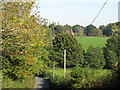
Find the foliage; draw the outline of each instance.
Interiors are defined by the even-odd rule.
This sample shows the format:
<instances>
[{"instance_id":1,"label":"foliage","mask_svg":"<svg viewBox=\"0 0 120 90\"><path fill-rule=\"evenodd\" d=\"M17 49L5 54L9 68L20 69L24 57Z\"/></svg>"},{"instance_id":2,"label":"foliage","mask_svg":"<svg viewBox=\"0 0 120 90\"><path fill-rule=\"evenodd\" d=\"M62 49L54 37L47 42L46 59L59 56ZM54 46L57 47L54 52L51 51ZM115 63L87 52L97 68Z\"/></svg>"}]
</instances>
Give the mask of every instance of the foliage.
<instances>
[{"instance_id":1,"label":"foliage","mask_svg":"<svg viewBox=\"0 0 120 90\"><path fill-rule=\"evenodd\" d=\"M86 68L75 67L75 69L74 67L71 73L72 78L73 82L76 82L72 85L74 89L75 88L90 88L101 87L101 88L106 86L102 86L104 85L104 82L105 84L107 79L109 81L106 83L110 82L111 78L110 80L112 73L111 75L111 71L99 69L99 70L94 69Z\"/></svg>"},{"instance_id":2,"label":"foliage","mask_svg":"<svg viewBox=\"0 0 120 90\"><path fill-rule=\"evenodd\" d=\"M76 35L79 36L84 36L84 27L79 25L74 25L72 28L74 33L78 34Z\"/></svg>"},{"instance_id":3,"label":"foliage","mask_svg":"<svg viewBox=\"0 0 120 90\"><path fill-rule=\"evenodd\" d=\"M104 49L104 53L106 61L106 68L110 69L113 68L117 67L118 61L120 57L120 39L119 41L120 37L118 34L115 34L114 36L107 40L107 43L105 48Z\"/></svg>"},{"instance_id":4,"label":"foliage","mask_svg":"<svg viewBox=\"0 0 120 90\"><path fill-rule=\"evenodd\" d=\"M50 78L50 84L51 88L71 88L73 82L72 81L70 76L66 76L65 79L63 76L55 75L55 77L54 78Z\"/></svg>"},{"instance_id":5,"label":"foliage","mask_svg":"<svg viewBox=\"0 0 120 90\"><path fill-rule=\"evenodd\" d=\"M81 46L72 35L68 34L60 34L56 36L53 41L53 50L51 50L50 54L49 58L50 56L50 60L58 62L58 65L61 67L63 67L64 56L64 52L65 48L66 50L67 56L66 54L67 61L66 59L67 63L67 66L70 67L74 66L78 64L78 65L82 65L83 63L84 56L83 55L84 51Z\"/></svg>"},{"instance_id":6,"label":"foliage","mask_svg":"<svg viewBox=\"0 0 120 90\"><path fill-rule=\"evenodd\" d=\"M36 18L34 16L30 16L30 10L33 4L34 3L25 2L27 3L21 2L23 3L15 2L7 2L3 4L3 5L2 11L3 9L2 17L3 19L2 23L2 27L3 51L3 61L2 59L3 67L3 76L4 78L8 77L14 79L20 78L24 78L29 77L34 75L35 71L39 71L40 73L40 68L38 67L40 62L38 61L43 60L45 59L43 59L44 53L46 53L47 52L44 47L45 47L47 43L46 43L45 39L46 40L47 31L40 25L36 22Z\"/></svg>"},{"instance_id":7,"label":"foliage","mask_svg":"<svg viewBox=\"0 0 120 90\"><path fill-rule=\"evenodd\" d=\"M90 67L96 69L100 69L104 68L105 64L105 61L102 48L98 47L95 47L95 48L91 46L90 46L87 51L85 55L85 64Z\"/></svg>"},{"instance_id":8,"label":"foliage","mask_svg":"<svg viewBox=\"0 0 120 90\"><path fill-rule=\"evenodd\" d=\"M71 30L73 28L69 25L68 24L64 25L64 31Z\"/></svg>"},{"instance_id":9,"label":"foliage","mask_svg":"<svg viewBox=\"0 0 120 90\"><path fill-rule=\"evenodd\" d=\"M87 51L89 47L89 46L98 47L98 46L102 48L103 47L104 47L107 42L106 42L108 38L104 37L75 37L77 41L81 44L84 50Z\"/></svg>"},{"instance_id":10,"label":"foliage","mask_svg":"<svg viewBox=\"0 0 120 90\"><path fill-rule=\"evenodd\" d=\"M87 36L102 36L102 31L98 29L94 26L92 25L88 25L90 26L86 26L84 32Z\"/></svg>"},{"instance_id":11,"label":"foliage","mask_svg":"<svg viewBox=\"0 0 120 90\"><path fill-rule=\"evenodd\" d=\"M53 77L53 70L51 69L49 69L42 73L45 74L43 76L48 79L49 79L50 88L70 88L71 87L73 83L71 78L70 75L71 70L69 69L67 69L68 74L67 72L65 79L64 77L63 70L64 69L58 68L55 69L54 78Z\"/></svg>"},{"instance_id":12,"label":"foliage","mask_svg":"<svg viewBox=\"0 0 120 90\"><path fill-rule=\"evenodd\" d=\"M2 88L30 88L28 89L33 88L34 88L35 81L34 78L28 78L24 80L17 80L13 81L10 79L4 79L3 82Z\"/></svg>"},{"instance_id":13,"label":"foliage","mask_svg":"<svg viewBox=\"0 0 120 90\"><path fill-rule=\"evenodd\" d=\"M117 23L111 23L106 26L102 25L98 28L101 29L103 33L103 35L110 36L114 35L113 34L118 32L118 27L120 22L115 22Z\"/></svg>"}]
</instances>

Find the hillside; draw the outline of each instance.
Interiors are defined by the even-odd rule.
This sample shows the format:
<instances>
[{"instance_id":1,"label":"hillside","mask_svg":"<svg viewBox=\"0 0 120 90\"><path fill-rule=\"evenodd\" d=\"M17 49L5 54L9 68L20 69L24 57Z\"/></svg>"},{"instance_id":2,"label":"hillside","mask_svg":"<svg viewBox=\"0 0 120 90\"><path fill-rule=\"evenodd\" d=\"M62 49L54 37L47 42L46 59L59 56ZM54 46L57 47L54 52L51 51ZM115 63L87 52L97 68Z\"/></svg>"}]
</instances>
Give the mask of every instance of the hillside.
<instances>
[{"instance_id":1,"label":"hillside","mask_svg":"<svg viewBox=\"0 0 120 90\"><path fill-rule=\"evenodd\" d=\"M100 46L100 47L104 47L106 43L106 39L107 41L108 37L75 37L82 46L84 49L86 51L90 45L91 45L95 47Z\"/></svg>"}]
</instances>

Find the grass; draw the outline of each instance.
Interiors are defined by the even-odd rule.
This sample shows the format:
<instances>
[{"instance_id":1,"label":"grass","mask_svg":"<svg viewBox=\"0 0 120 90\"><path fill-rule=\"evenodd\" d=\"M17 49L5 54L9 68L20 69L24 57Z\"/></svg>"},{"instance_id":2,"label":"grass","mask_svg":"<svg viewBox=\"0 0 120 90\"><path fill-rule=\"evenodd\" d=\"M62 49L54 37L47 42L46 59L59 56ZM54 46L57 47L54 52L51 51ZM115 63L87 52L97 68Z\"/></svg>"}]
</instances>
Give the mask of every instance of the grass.
<instances>
[{"instance_id":1,"label":"grass","mask_svg":"<svg viewBox=\"0 0 120 90\"><path fill-rule=\"evenodd\" d=\"M83 71L87 71L89 73L94 72L94 75L93 73L91 77L99 77L107 74L110 73L110 70L102 69L97 70L97 69L83 68L80 69ZM61 76L65 75L64 74L64 69L62 68L56 67L55 70L55 74ZM67 74L70 74L72 72L72 68L67 68L66 71ZM52 67L51 69L48 69L48 71L53 72L53 71Z\"/></svg>"},{"instance_id":2,"label":"grass","mask_svg":"<svg viewBox=\"0 0 120 90\"><path fill-rule=\"evenodd\" d=\"M56 67L55 70L55 75L64 76L64 70L65 69L61 68ZM73 71L69 68L67 69L66 70L67 75L68 74L72 72ZM48 71L53 72L53 69L51 68L52 69L48 69Z\"/></svg>"},{"instance_id":3,"label":"grass","mask_svg":"<svg viewBox=\"0 0 120 90\"><path fill-rule=\"evenodd\" d=\"M35 79L33 77L31 78L25 79L24 81L20 81L20 80L13 81L9 79L5 79L3 82L3 88L34 88L35 83Z\"/></svg>"},{"instance_id":4,"label":"grass","mask_svg":"<svg viewBox=\"0 0 120 90\"><path fill-rule=\"evenodd\" d=\"M99 47L104 47L106 43L106 40L109 38L107 37L75 37L77 40L82 46L85 51L87 51L88 48L90 48L88 47L92 45L94 47L101 46Z\"/></svg>"}]
</instances>

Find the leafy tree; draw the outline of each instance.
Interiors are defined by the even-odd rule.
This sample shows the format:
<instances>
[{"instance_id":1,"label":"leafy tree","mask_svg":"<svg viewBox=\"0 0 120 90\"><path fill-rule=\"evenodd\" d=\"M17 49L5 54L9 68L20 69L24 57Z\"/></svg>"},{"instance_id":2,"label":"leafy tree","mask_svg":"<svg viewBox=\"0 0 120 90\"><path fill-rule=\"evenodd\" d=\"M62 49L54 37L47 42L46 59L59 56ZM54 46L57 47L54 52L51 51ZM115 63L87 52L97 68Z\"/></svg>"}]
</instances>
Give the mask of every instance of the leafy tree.
<instances>
[{"instance_id":1,"label":"leafy tree","mask_svg":"<svg viewBox=\"0 0 120 90\"><path fill-rule=\"evenodd\" d=\"M70 67L78 65L81 65L81 67L84 61L84 57L83 54L84 52L81 46L72 35L68 34L63 33L65 34L60 34L55 37L53 41L53 48L50 53L50 60L58 62L58 66L63 67L64 55L64 51L66 48L67 57L66 55L67 61L67 66Z\"/></svg>"},{"instance_id":2,"label":"leafy tree","mask_svg":"<svg viewBox=\"0 0 120 90\"><path fill-rule=\"evenodd\" d=\"M115 35L111 37L111 38L107 40L107 43L104 49L104 53L106 61L106 68L111 69L111 68L115 68L117 65L118 61L120 57L120 38L119 34L115 34Z\"/></svg>"},{"instance_id":3,"label":"leafy tree","mask_svg":"<svg viewBox=\"0 0 120 90\"><path fill-rule=\"evenodd\" d=\"M56 26L55 23L53 23L49 25L49 28L53 30L54 30Z\"/></svg>"},{"instance_id":4,"label":"leafy tree","mask_svg":"<svg viewBox=\"0 0 120 90\"><path fill-rule=\"evenodd\" d=\"M73 28L73 32L77 34L77 36L83 36L84 34L84 27L79 25L75 25L71 28Z\"/></svg>"},{"instance_id":5,"label":"leafy tree","mask_svg":"<svg viewBox=\"0 0 120 90\"><path fill-rule=\"evenodd\" d=\"M95 47L90 46L88 49L88 51L86 53L85 57L85 61L86 65L92 68L96 69L100 69L104 67L105 65L105 61L103 53L103 50L99 47L93 48Z\"/></svg>"},{"instance_id":6,"label":"leafy tree","mask_svg":"<svg viewBox=\"0 0 120 90\"><path fill-rule=\"evenodd\" d=\"M23 3L15 2L7 2L2 5L5 6L1 9L3 10L2 17L3 18L2 23L2 27L3 51L3 61L2 59L3 67L3 77L8 77L14 79L20 78L24 78L29 77L34 75L34 73L38 73L35 71L39 71L40 73L41 66L40 68L41 63L39 63L43 60L42 56L47 52L43 47L47 46L46 45L46 41L45 43L47 31L40 25L36 22L36 18L34 16L30 16L30 8L32 7L33 3L28 3L21 2Z\"/></svg>"},{"instance_id":7,"label":"leafy tree","mask_svg":"<svg viewBox=\"0 0 120 90\"><path fill-rule=\"evenodd\" d=\"M119 22L115 23L111 23L106 26L103 25L98 28L101 29L103 31L103 35L110 36L111 36L115 33L118 33L118 30Z\"/></svg>"},{"instance_id":8,"label":"leafy tree","mask_svg":"<svg viewBox=\"0 0 120 90\"><path fill-rule=\"evenodd\" d=\"M54 29L56 35L62 33L64 33L64 27L61 25L57 25Z\"/></svg>"},{"instance_id":9,"label":"leafy tree","mask_svg":"<svg viewBox=\"0 0 120 90\"><path fill-rule=\"evenodd\" d=\"M112 25L110 24L106 26L103 31L103 34L107 36L111 36L113 32L112 29Z\"/></svg>"},{"instance_id":10,"label":"leafy tree","mask_svg":"<svg viewBox=\"0 0 120 90\"><path fill-rule=\"evenodd\" d=\"M64 31L71 30L73 28L69 25L68 24L64 25Z\"/></svg>"},{"instance_id":11,"label":"leafy tree","mask_svg":"<svg viewBox=\"0 0 120 90\"><path fill-rule=\"evenodd\" d=\"M90 25L86 27L85 28L84 33L88 36L98 36L102 34L101 30L97 29L95 26L91 25Z\"/></svg>"}]
</instances>

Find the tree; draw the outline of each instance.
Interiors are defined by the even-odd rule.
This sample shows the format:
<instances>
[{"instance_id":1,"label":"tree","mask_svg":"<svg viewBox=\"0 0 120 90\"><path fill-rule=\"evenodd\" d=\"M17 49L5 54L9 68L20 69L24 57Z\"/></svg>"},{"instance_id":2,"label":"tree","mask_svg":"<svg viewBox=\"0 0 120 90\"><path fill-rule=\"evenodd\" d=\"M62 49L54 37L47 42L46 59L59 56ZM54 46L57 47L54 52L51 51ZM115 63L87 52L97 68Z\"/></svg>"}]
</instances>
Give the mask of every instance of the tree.
<instances>
[{"instance_id":1,"label":"tree","mask_svg":"<svg viewBox=\"0 0 120 90\"><path fill-rule=\"evenodd\" d=\"M104 49L104 54L106 61L106 68L111 69L116 67L120 57L120 38L119 34L114 34L114 36L112 36L109 40L108 38L107 43Z\"/></svg>"},{"instance_id":2,"label":"tree","mask_svg":"<svg viewBox=\"0 0 120 90\"><path fill-rule=\"evenodd\" d=\"M98 36L102 34L101 30L97 29L95 26L91 25L90 25L86 27L85 28L84 33L88 36Z\"/></svg>"},{"instance_id":3,"label":"tree","mask_svg":"<svg viewBox=\"0 0 120 90\"><path fill-rule=\"evenodd\" d=\"M77 34L77 36L83 36L84 34L84 27L79 25L75 25L71 28L73 28L73 32Z\"/></svg>"},{"instance_id":4,"label":"tree","mask_svg":"<svg viewBox=\"0 0 120 90\"><path fill-rule=\"evenodd\" d=\"M3 72L3 77L5 78L7 78L5 77L14 79L23 78L29 77L34 75L34 73L38 73L35 71L39 71L40 72L41 67L38 67L42 64L40 63L43 59L44 53L48 52L42 47L44 47L46 46L46 42L45 41L47 32L44 27L43 27L36 22L36 18L34 16L30 16L30 8L32 7L33 3L27 3L21 2L23 3L15 2L7 2L3 4L5 6L1 9L3 10L2 17L3 18L2 23L2 34L3 44L2 42L3 48L3 58L2 62Z\"/></svg>"},{"instance_id":5,"label":"tree","mask_svg":"<svg viewBox=\"0 0 120 90\"><path fill-rule=\"evenodd\" d=\"M100 69L104 68L105 64L105 61L102 48L98 47L95 47L95 48L91 46L90 46L87 51L85 55L85 64L90 67L96 69Z\"/></svg>"},{"instance_id":6,"label":"tree","mask_svg":"<svg viewBox=\"0 0 120 90\"><path fill-rule=\"evenodd\" d=\"M53 41L53 48L50 53L50 58L53 62L54 61L58 62L58 66L63 67L64 55L64 51L66 48L67 54L67 65L68 67L72 67L77 65L81 65L81 67L84 61L84 57L83 55L84 51L81 46L72 35L63 33L64 34L60 34L55 37Z\"/></svg>"},{"instance_id":7,"label":"tree","mask_svg":"<svg viewBox=\"0 0 120 90\"><path fill-rule=\"evenodd\" d=\"M69 31L73 28L69 25L68 24L64 25L64 31L70 30Z\"/></svg>"},{"instance_id":8,"label":"tree","mask_svg":"<svg viewBox=\"0 0 120 90\"><path fill-rule=\"evenodd\" d=\"M61 25L57 25L54 29L56 35L62 33L64 33L64 27Z\"/></svg>"},{"instance_id":9,"label":"tree","mask_svg":"<svg viewBox=\"0 0 120 90\"><path fill-rule=\"evenodd\" d=\"M115 33L118 33L118 27L119 29L118 25L119 27L119 22L115 23L111 23L106 26L103 25L98 28L101 29L103 31L103 35L110 36L111 36Z\"/></svg>"}]
</instances>

